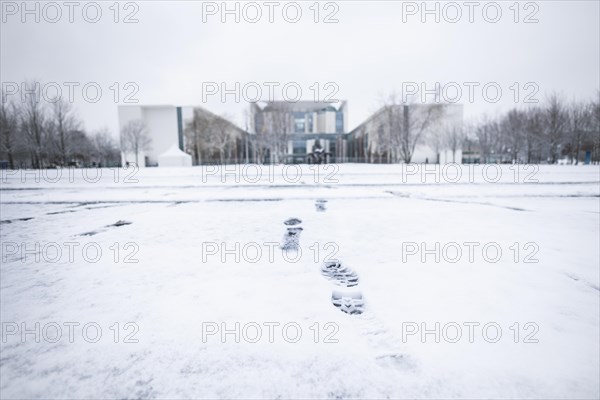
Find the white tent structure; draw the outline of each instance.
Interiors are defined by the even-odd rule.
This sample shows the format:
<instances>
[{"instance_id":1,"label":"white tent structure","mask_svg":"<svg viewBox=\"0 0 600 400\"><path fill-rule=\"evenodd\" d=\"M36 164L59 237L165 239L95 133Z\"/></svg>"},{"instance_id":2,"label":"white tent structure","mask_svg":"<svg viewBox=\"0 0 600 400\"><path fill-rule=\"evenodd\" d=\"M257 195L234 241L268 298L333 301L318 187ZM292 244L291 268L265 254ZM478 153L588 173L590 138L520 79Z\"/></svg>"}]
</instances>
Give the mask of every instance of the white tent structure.
<instances>
[{"instance_id":1,"label":"white tent structure","mask_svg":"<svg viewBox=\"0 0 600 400\"><path fill-rule=\"evenodd\" d=\"M168 150L158 156L158 167L192 167L192 157L188 154L179 149L179 147L174 143Z\"/></svg>"}]
</instances>

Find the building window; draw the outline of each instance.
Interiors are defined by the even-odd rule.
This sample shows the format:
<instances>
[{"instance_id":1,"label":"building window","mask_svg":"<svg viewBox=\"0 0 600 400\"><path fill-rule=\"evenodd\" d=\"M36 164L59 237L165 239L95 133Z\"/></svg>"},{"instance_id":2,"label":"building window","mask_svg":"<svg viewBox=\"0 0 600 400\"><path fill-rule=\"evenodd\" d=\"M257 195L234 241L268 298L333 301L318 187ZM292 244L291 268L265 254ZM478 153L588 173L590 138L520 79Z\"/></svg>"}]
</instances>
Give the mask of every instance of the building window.
<instances>
[{"instance_id":1,"label":"building window","mask_svg":"<svg viewBox=\"0 0 600 400\"><path fill-rule=\"evenodd\" d=\"M294 132L297 133L304 133L305 131L306 119L305 113L301 112L295 112L293 113L294 117Z\"/></svg>"},{"instance_id":2,"label":"building window","mask_svg":"<svg viewBox=\"0 0 600 400\"><path fill-rule=\"evenodd\" d=\"M337 111L336 114L336 133L342 133L344 132L343 119L343 112L339 111Z\"/></svg>"},{"instance_id":3,"label":"building window","mask_svg":"<svg viewBox=\"0 0 600 400\"><path fill-rule=\"evenodd\" d=\"M297 140L293 141L293 154L296 155L302 155L306 154L306 141L304 140Z\"/></svg>"}]
</instances>

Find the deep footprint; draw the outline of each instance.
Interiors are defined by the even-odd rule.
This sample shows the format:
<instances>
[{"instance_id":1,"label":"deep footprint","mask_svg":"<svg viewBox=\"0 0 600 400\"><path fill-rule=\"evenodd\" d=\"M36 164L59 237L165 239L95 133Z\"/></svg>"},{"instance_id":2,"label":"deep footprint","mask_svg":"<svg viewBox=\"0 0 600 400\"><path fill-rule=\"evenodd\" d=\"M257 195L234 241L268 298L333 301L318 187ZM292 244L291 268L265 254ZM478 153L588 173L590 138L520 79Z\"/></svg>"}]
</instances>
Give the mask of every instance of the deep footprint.
<instances>
[{"instance_id":1,"label":"deep footprint","mask_svg":"<svg viewBox=\"0 0 600 400\"><path fill-rule=\"evenodd\" d=\"M321 274L326 278L336 284L340 286L351 287L358 285L359 281L358 275L354 271L349 268L344 266L339 262L326 262L321 268Z\"/></svg>"},{"instance_id":2,"label":"deep footprint","mask_svg":"<svg viewBox=\"0 0 600 400\"><path fill-rule=\"evenodd\" d=\"M283 239L283 243L281 247L284 250L290 250L292 249L297 250L299 247L299 240L300 234L304 228L298 227L288 227Z\"/></svg>"},{"instance_id":3,"label":"deep footprint","mask_svg":"<svg viewBox=\"0 0 600 400\"><path fill-rule=\"evenodd\" d=\"M325 207L327 200L321 199L317 199L315 204L317 212L322 212L326 211L326 207Z\"/></svg>"},{"instance_id":4,"label":"deep footprint","mask_svg":"<svg viewBox=\"0 0 600 400\"><path fill-rule=\"evenodd\" d=\"M284 222L284 224L290 226L294 226L300 224L302 221L300 219L294 218L290 218Z\"/></svg>"},{"instance_id":5,"label":"deep footprint","mask_svg":"<svg viewBox=\"0 0 600 400\"><path fill-rule=\"evenodd\" d=\"M335 307L348 314L362 314L364 310L364 303L362 293L358 292L344 292L333 290L331 299L332 303Z\"/></svg>"}]
</instances>

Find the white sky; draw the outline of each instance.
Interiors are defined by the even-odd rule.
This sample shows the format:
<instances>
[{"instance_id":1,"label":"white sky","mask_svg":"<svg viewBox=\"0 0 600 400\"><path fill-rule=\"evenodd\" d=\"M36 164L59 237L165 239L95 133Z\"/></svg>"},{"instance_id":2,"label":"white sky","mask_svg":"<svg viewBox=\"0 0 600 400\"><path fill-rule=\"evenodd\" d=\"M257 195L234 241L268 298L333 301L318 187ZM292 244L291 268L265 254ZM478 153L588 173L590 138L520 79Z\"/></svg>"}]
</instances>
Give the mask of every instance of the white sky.
<instances>
[{"instance_id":1,"label":"white sky","mask_svg":"<svg viewBox=\"0 0 600 400\"><path fill-rule=\"evenodd\" d=\"M435 82L458 82L464 90L461 98L467 119L499 112L514 104L512 83L520 82L522 99L529 91L522 86L529 81L539 86L539 92L533 97L543 100L547 93L556 91L570 98L588 99L597 94L600 87L599 1L539 1L525 10L525 2L520 2L520 20L534 10L538 23L513 23L512 1L499 2L503 17L495 24L485 22L482 14L483 2L474 10L474 23L468 23L468 9L461 0L462 19L457 23L435 22L431 14L423 24L418 13L403 23L403 1L336 1L338 23L326 24L313 22L312 1L300 2L303 14L300 22L293 24L283 20L280 6L274 10L275 23L268 23L268 9L264 2L258 2L264 14L258 23L235 22L232 15L222 24L219 13L203 23L203 3L194 1L136 1L138 24L113 23L112 1L101 2L102 16L98 24L87 23L82 16L83 1L75 10L73 23L68 23L68 7L62 6L62 18L56 23L36 22L31 14L23 24L20 12L8 16L12 3L21 9L21 2L2 1L3 19L1 30L1 81L20 83L27 79L45 82L98 82L103 91L101 100L94 104L84 101L79 88L75 92L75 106L87 129L92 131L105 126L117 135L117 108L110 87L114 81L121 84L121 102L126 92L122 87L127 82L135 82L140 90L135 96L143 104L202 105L216 113L227 113L241 126L246 102L235 103L230 95L224 104L217 95L202 103L202 82L226 82L231 89L235 83L261 82L299 82L306 100L312 100L311 84L318 82L322 92L327 81L340 86L336 98L349 100L350 129L360 123L379 107L382 98L393 90L401 91L403 82L425 82L431 88ZM500 101L494 104L484 101L480 87L475 89L475 103L469 103L467 88L461 82L498 82L503 91ZM320 2L320 18L329 13ZM124 10L121 2L121 20L132 8ZM54 17L54 10L47 8L49 18ZM277 98L281 99L281 89L276 89ZM490 7L488 17L495 16Z\"/></svg>"}]
</instances>

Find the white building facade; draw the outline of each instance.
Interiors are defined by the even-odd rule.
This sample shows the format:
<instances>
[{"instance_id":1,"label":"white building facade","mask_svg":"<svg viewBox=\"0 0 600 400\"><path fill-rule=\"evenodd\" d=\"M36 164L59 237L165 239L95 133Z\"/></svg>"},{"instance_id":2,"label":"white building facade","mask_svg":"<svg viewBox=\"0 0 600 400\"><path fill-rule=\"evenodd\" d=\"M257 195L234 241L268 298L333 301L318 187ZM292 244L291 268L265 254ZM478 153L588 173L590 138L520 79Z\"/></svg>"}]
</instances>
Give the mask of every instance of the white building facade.
<instances>
[{"instance_id":1,"label":"white building facade","mask_svg":"<svg viewBox=\"0 0 600 400\"><path fill-rule=\"evenodd\" d=\"M184 134L184 130L186 123L190 121L193 116L193 107L180 107L169 105L152 105L148 106L128 105L120 105L118 108L119 128L121 134L126 125L134 121L141 121L144 125L147 131L150 141L148 148L140 150L137 155L138 167L155 166L159 166L159 156L169 151L173 145L177 146L181 151L185 151ZM129 163L135 163L136 155L131 152L122 152L122 165Z\"/></svg>"}]
</instances>

